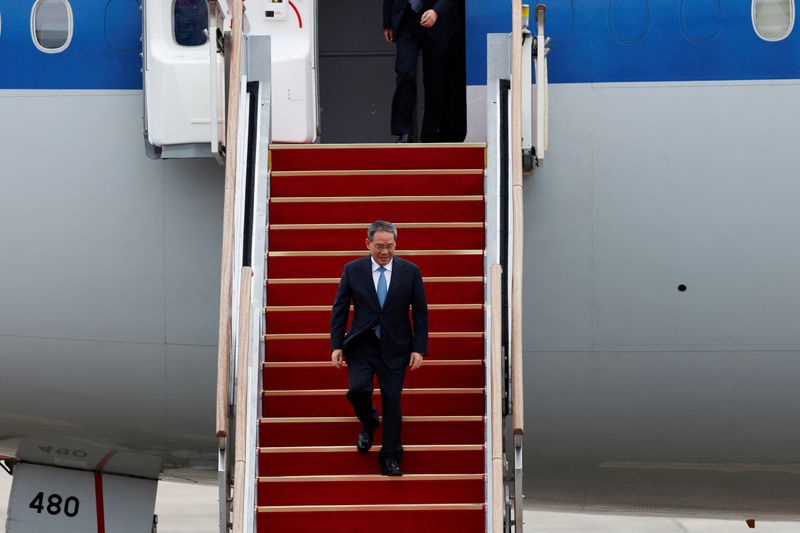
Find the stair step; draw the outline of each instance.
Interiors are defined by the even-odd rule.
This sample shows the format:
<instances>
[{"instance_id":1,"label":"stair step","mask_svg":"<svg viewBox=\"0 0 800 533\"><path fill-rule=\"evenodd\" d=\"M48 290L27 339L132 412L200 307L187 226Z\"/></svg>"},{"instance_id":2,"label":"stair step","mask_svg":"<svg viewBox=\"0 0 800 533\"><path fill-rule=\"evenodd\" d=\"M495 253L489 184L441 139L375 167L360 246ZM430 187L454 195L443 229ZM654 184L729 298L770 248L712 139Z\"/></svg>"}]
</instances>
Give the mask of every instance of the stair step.
<instances>
[{"instance_id":1,"label":"stair step","mask_svg":"<svg viewBox=\"0 0 800 533\"><path fill-rule=\"evenodd\" d=\"M345 262L366 256L366 250L355 250L351 251L335 251L322 252L300 251L268 252L268 278L305 278L311 274L322 277L340 277ZM483 274L484 250L406 250L397 252L398 256L406 258L417 265L426 276L478 276Z\"/></svg>"},{"instance_id":2,"label":"stair step","mask_svg":"<svg viewBox=\"0 0 800 533\"><path fill-rule=\"evenodd\" d=\"M311 224L275 224L270 226L270 251L299 250L331 250L354 249L365 245L367 224L344 224L340 225L326 224L317 225ZM482 249L484 245L484 231L483 224L479 222L431 224L429 227L398 228L398 242L406 249L424 249L432 244L447 249Z\"/></svg>"},{"instance_id":3,"label":"stair step","mask_svg":"<svg viewBox=\"0 0 800 533\"><path fill-rule=\"evenodd\" d=\"M481 503L484 499L484 474L428 474L408 475L392 478L378 474L361 475L289 476L278 476L262 477L258 478L259 486L266 490L258 490L258 505L263 506L296 505L334 505L436 503Z\"/></svg>"},{"instance_id":4,"label":"stair step","mask_svg":"<svg viewBox=\"0 0 800 533\"><path fill-rule=\"evenodd\" d=\"M388 220L394 223L415 222L483 222L485 204L483 196L476 195L450 196L411 196L403 197L402 201L396 199L388 200L371 197L331 198L270 198L270 224L288 224L359 223L365 220Z\"/></svg>"},{"instance_id":5,"label":"stair step","mask_svg":"<svg viewBox=\"0 0 800 533\"><path fill-rule=\"evenodd\" d=\"M334 368L329 361L300 362L266 362L263 366L263 390L300 390L308 388L309 383L313 383L316 388L346 388L348 383L347 368ZM419 370L407 372L404 388L460 387L479 388L484 386L485 376L482 360L433 360L425 362Z\"/></svg>"},{"instance_id":6,"label":"stair step","mask_svg":"<svg viewBox=\"0 0 800 533\"><path fill-rule=\"evenodd\" d=\"M310 145L270 145L270 167L272 171L329 170L421 169L485 169L485 145L464 143L454 144L419 144L413 143L405 145L384 144Z\"/></svg>"},{"instance_id":7,"label":"stair step","mask_svg":"<svg viewBox=\"0 0 800 533\"><path fill-rule=\"evenodd\" d=\"M272 305L332 305L339 282L338 276L330 278L272 279L267 279L267 304ZM471 277L424 277L426 296L429 305L452 303L462 303L481 302L483 298L484 285L482 275Z\"/></svg>"},{"instance_id":8,"label":"stair step","mask_svg":"<svg viewBox=\"0 0 800 533\"><path fill-rule=\"evenodd\" d=\"M352 416L353 408L346 398L347 389L324 389L322 390L279 390L263 391L263 416L270 417L327 416ZM484 388L428 388L426 389L405 389L401 398L402 412L406 415L482 415L485 409ZM373 403L381 413L380 389L375 389Z\"/></svg>"},{"instance_id":9,"label":"stair step","mask_svg":"<svg viewBox=\"0 0 800 533\"><path fill-rule=\"evenodd\" d=\"M266 333L309 333L324 330L330 326L331 318L331 306L311 306L275 307L271 306L266 309ZM439 306L429 306L428 313L429 331L465 331L482 332L484 327L484 313L481 305L470 304L443 304Z\"/></svg>"},{"instance_id":10,"label":"stair step","mask_svg":"<svg viewBox=\"0 0 800 533\"><path fill-rule=\"evenodd\" d=\"M286 335L266 335L266 357L268 362L289 361L309 361L313 360L330 361L330 335L326 333L319 333L312 336L290 334ZM430 335L429 344L429 352L426 358L430 360L473 359L483 358L484 348L484 339L482 333L470 332L463 332L459 335L452 333L448 336L441 336L435 332Z\"/></svg>"},{"instance_id":11,"label":"stair step","mask_svg":"<svg viewBox=\"0 0 800 533\"><path fill-rule=\"evenodd\" d=\"M263 310L268 313L278 313L319 312L325 312L329 313L331 310L331 305L324 304L320 305L268 305ZM459 304L428 304L428 310L441 311L445 310L456 311L476 310L483 311L483 304L479 303L461 303ZM352 304L349 310L353 310Z\"/></svg>"},{"instance_id":12,"label":"stair step","mask_svg":"<svg viewBox=\"0 0 800 533\"><path fill-rule=\"evenodd\" d=\"M446 530L461 533L485 533L485 506L481 504L406 504L404 505L360 505L324 506L270 506L258 507L257 524L259 531L303 533L374 533L378 530L382 533L441 533Z\"/></svg>"},{"instance_id":13,"label":"stair step","mask_svg":"<svg viewBox=\"0 0 800 533\"><path fill-rule=\"evenodd\" d=\"M358 453L352 444L347 446L267 447L259 449L259 473L272 476L289 475L358 474L371 474L376 472L379 447L374 446L368 453ZM407 474L424 474L467 473L483 472L485 468L484 447L480 444L468 445L404 445L403 471Z\"/></svg>"},{"instance_id":14,"label":"stair step","mask_svg":"<svg viewBox=\"0 0 800 533\"><path fill-rule=\"evenodd\" d=\"M362 424L354 417L309 417L295 418L281 417L279 418L262 418L260 422L260 438L259 442L261 446L338 446L355 445L355 440ZM482 416L408 416L403 418L403 445L424 444L482 444L484 440L484 421ZM374 446L379 447L382 440L382 430L380 426L374 436Z\"/></svg>"},{"instance_id":15,"label":"stair step","mask_svg":"<svg viewBox=\"0 0 800 533\"><path fill-rule=\"evenodd\" d=\"M271 197L298 196L338 196L344 192L357 191L364 196L378 196L399 195L422 191L430 195L482 195L484 188L484 171L480 169L440 169L436 170L400 170L388 171L384 170L360 171L345 170L333 171L273 171L270 177L270 193Z\"/></svg>"}]
</instances>

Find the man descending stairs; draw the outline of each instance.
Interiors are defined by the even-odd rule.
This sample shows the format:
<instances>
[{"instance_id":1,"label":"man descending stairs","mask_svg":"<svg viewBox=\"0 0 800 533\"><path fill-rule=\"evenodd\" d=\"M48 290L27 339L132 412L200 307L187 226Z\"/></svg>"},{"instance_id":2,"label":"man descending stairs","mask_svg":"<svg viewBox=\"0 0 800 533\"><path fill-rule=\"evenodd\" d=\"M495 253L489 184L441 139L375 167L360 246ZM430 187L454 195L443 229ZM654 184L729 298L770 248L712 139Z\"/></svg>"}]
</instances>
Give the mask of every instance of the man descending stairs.
<instances>
[{"instance_id":1,"label":"man descending stairs","mask_svg":"<svg viewBox=\"0 0 800 533\"><path fill-rule=\"evenodd\" d=\"M484 146L476 145L319 146L272 146L267 270L266 353L263 374L263 399L259 438L258 529L262 532L347 532L426 533L452 530L467 533L485 531L485 486L484 251ZM375 445L367 454L356 452L356 439L361 426L346 398L348 373L331 365L329 325L334 297L344 263L368 255L363 242L370 222L377 219L395 221L399 232L397 255L418 264L424 279L429 309L430 346L422 368L407 374L402 397L404 460L402 477L381 476L376 463L383 429L374 433ZM381 410L378 387L372 402Z\"/></svg>"}]
</instances>

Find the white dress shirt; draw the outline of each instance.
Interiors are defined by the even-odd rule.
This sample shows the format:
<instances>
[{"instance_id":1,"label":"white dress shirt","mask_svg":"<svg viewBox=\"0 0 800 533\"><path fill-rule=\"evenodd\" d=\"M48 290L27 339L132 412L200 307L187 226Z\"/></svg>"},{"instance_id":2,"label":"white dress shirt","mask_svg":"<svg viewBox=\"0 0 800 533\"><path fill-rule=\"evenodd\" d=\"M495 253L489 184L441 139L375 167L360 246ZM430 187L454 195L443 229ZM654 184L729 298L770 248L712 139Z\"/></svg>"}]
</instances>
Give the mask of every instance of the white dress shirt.
<instances>
[{"instance_id":1,"label":"white dress shirt","mask_svg":"<svg viewBox=\"0 0 800 533\"><path fill-rule=\"evenodd\" d=\"M371 256L372 269L372 273L374 285L377 293L377 289L380 275L380 266ZM390 286L393 263L393 258L388 264L383 267L386 269L384 276L386 280L387 288L387 293Z\"/></svg>"}]
</instances>

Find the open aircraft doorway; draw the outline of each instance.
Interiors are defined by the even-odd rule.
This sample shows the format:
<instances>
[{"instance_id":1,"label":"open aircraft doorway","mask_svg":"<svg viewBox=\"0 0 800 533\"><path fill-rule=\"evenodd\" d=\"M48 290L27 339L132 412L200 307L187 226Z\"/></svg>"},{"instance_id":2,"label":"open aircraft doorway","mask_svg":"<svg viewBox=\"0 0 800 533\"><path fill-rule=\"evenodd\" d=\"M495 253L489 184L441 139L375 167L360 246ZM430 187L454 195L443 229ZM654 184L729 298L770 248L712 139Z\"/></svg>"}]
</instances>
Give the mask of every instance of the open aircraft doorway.
<instances>
[{"instance_id":1,"label":"open aircraft doorway","mask_svg":"<svg viewBox=\"0 0 800 533\"><path fill-rule=\"evenodd\" d=\"M395 45L387 43L382 36L382 2L359 0L338 0L334 2L318 2L318 21L320 117L320 143L369 143L392 142L397 139L390 132L392 98L395 86ZM445 141L462 142L466 134L466 51L464 25L464 0L454 0L453 5L455 28L451 38L448 58L447 107L445 111L448 126ZM418 70L418 95L415 116L415 139L419 139L419 131L424 110L421 59Z\"/></svg>"}]
</instances>

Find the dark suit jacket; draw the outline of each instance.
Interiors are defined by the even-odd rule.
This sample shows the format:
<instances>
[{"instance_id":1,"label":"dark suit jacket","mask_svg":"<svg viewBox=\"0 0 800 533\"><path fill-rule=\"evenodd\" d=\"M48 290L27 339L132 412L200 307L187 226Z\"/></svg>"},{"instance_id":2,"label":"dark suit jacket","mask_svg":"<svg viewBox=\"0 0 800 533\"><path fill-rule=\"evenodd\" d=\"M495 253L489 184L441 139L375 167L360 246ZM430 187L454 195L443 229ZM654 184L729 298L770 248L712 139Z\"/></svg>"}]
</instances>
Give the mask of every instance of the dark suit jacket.
<instances>
[{"instance_id":1,"label":"dark suit jacket","mask_svg":"<svg viewBox=\"0 0 800 533\"><path fill-rule=\"evenodd\" d=\"M331 350L344 349L346 357L351 354L349 349L361 335L372 335L373 328L379 323L381 327L381 354L388 367L397 368L408 364L411 352L426 353L428 348L428 315L426 299L420 269L413 263L394 256L391 278L384 307L380 307L372 275L372 261L368 256L350 262L345 266L335 298L332 310L331 329ZM355 309L349 332L345 334L351 300ZM408 315L411 307L411 319Z\"/></svg>"},{"instance_id":2,"label":"dark suit jacket","mask_svg":"<svg viewBox=\"0 0 800 533\"><path fill-rule=\"evenodd\" d=\"M441 37L445 38L449 37L450 30L448 20L451 16L450 12L452 0L423 0L423 5L422 12L432 8L438 15L437 23L427 31L432 33L441 34ZM408 4L408 0L383 0L383 29L391 29L396 33L405 8Z\"/></svg>"}]
</instances>

